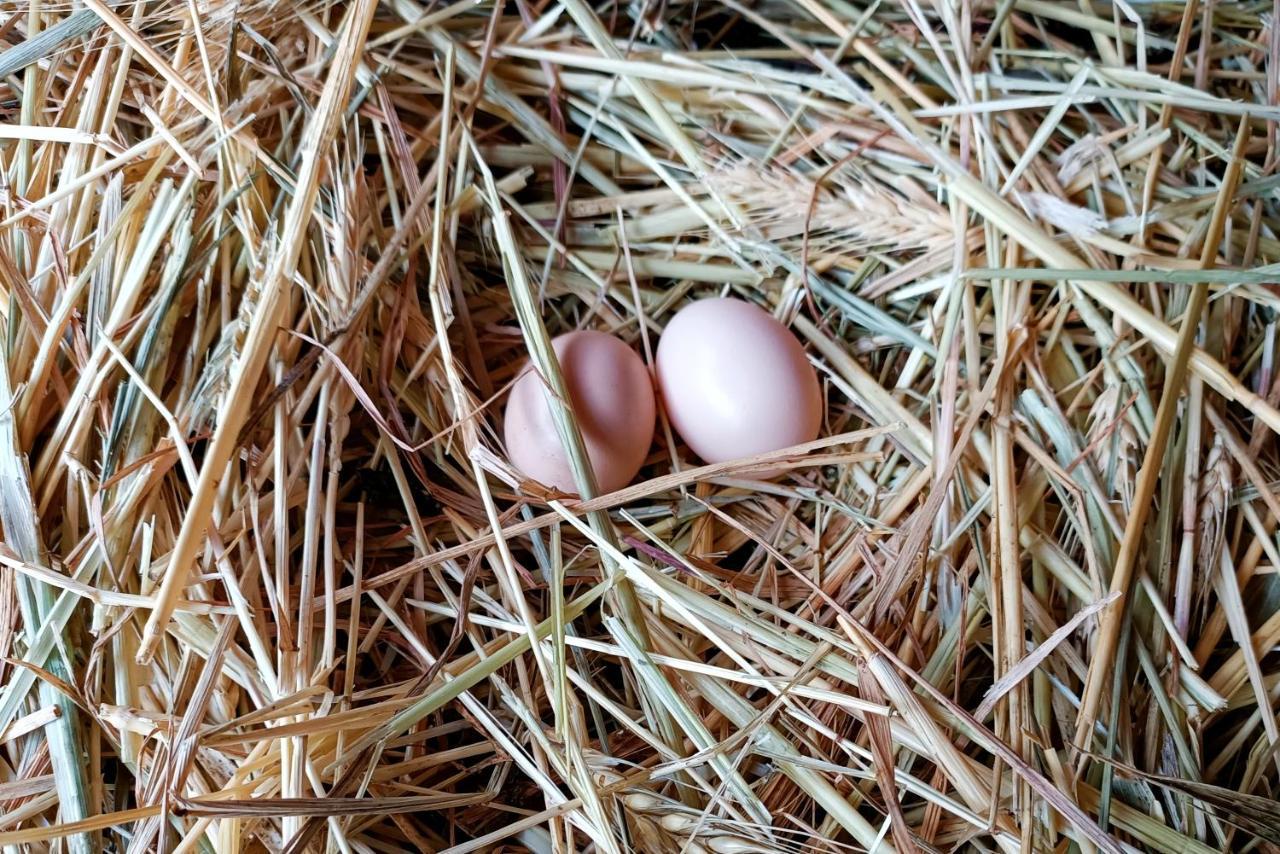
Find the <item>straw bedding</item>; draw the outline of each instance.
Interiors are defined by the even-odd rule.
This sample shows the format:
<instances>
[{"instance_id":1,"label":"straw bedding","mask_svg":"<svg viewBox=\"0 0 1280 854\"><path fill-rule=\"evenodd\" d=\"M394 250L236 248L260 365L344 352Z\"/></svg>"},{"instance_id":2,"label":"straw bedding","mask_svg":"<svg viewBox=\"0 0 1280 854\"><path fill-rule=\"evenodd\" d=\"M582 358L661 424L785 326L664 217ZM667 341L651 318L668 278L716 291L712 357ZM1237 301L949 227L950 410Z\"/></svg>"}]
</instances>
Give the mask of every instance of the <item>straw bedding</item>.
<instances>
[{"instance_id":1,"label":"straw bedding","mask_svg":"<svg viewBox=\"0 0 1280 854\"><path fill-rule=\"evenodd\" d=\"M584 0L115 3L0 3L0 657L0 843L20 851L1217 851L1277 850L1280 672L1277 316L1280 9L1263 0L829 0L595 3ZM612 331L649 359L668 318L690 299L730 293L770 309L802 340L821 377L827 407L820 441L765 457L704 467L663 427L637 481L612 495L550 493L512 468L498 437L505 392L527 362L560 386L549 338L574 328ZM555 409L578 473L586 473L572 411Z\"/></svg>"}]
</instances>

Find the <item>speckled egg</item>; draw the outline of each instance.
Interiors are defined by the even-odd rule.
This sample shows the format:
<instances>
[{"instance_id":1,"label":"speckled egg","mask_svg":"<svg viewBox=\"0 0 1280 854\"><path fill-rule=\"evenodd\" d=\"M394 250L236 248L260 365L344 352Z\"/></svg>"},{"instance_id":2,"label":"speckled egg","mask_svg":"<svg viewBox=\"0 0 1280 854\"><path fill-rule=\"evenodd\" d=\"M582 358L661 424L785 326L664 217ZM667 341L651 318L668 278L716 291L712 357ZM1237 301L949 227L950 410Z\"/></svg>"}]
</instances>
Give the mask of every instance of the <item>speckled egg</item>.
<instances>
[{"instance_id":1,"label":"speckled egg","mask_svg":"<svg viewBox=\"0 0 1280 854\"><path fill-rule=\"evenodd\" d=\"M656 374L664 406L673 427L693 451L706 462L719 462L750 456L810 441L817 437L822 421L822 396L816 373L795 336L771 315L752 303L730 298L696 300L672 317L661 337L656 356Z\"/></svg>"},{"instance_id":2,"label":"speckled egg","mask_svg":"<svg viewBox=\"0 0 1280 854\"><path fill-rule=\"evenodd\" d=\"M641 358L619 338L597 331L580 331L561 335L552 341L598 486L607 493L628 485L642 466L652 442L655 420L655 399L650 373ZM526 476L566 494L578 494L572 471L558 435L542 377L529 366L513 385L504 418L504 439L511 462Z\"/></svg>"}]
</instances>

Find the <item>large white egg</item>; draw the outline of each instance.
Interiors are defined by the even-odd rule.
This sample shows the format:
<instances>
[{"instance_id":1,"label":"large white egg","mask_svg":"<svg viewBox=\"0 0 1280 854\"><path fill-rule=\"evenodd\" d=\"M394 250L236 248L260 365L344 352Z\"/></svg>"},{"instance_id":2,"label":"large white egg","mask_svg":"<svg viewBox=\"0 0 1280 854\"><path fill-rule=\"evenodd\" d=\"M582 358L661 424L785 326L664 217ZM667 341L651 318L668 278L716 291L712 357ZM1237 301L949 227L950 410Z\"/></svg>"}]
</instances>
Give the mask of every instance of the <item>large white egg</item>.
<instances>
[{"instance_id":1,"label":"large white egg","mask_svg":"<svg viewBox=\"0 0 1280 854\"><path fill-rule=\"evenodd\" d=\"M663 403L673 428L696 454L706 462L719 462L760 454L816 439L822 422L822 396L816 373L795 336L771 315L751 303L729 298L714 298L695 301L674 315L662 335L656 355L656 372Z\"/></svg>"}]
</instances>

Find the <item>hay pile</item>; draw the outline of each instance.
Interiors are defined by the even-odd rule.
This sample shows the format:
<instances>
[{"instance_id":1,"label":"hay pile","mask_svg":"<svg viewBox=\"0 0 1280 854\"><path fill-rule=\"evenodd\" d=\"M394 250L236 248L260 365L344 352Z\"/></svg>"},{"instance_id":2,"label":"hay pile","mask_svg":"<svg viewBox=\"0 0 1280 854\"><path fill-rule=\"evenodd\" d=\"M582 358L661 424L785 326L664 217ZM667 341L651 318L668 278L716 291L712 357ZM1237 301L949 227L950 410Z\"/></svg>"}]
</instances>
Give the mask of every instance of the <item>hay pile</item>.
<instances>
[{"instance_id":1,"label":"hay pile","mask_svg":"<svg viewBox=\"0 0 1280 854\"><path fill-rule=\"evenodd\" d=\"M1280 371L1279 13L1270 2L1094 0L679 0L589 4L586 0L117 3L0 3L0 525L0 844L24 851L1124 851L1276 850L1280 681ZM578 327L613 331L648 356L668 317L688 300L722 292L755 300L789 323L817 363L828 403L823 440L767 459L786 476L762 483L760 460L701 467L664 429L638 482L610 496L560 497L519 479L497 438L505 389L528 359L555 384L549 337Z\"/></svg>"}]
</instances>

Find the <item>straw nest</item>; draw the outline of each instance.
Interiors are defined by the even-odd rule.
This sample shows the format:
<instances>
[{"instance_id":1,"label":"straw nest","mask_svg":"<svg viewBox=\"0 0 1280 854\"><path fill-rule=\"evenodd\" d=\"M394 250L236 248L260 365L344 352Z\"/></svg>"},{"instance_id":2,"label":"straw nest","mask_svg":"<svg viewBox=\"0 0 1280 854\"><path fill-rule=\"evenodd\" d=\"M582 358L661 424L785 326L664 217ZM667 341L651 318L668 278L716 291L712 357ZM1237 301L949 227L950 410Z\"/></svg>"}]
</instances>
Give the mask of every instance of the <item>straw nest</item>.
<instances>
[{"instance_id":1,"label":"straw nest","mask_svg":"<svg viewBox=\"0 0 1280 854\"><path fill-rule=\"evenodd\" d=\"M0 350L0 844L24 851L1124 851L1276 850L1280 677L1280 455L1278 125L1280 31L1271 1L930 0L589 3L585 0L118 3L0 3L0 286L5 335ZM766 458L702 467L663 429L639 481L616 494L592 495L571 410L555 409L585 497L550 494L508 464L497 427L509 381L528 360L557 388L550 336L578 327L613 331L648 358L670 315L689 300L727 291L773 310L807 346L827 395L823 439Z\"/></svg>"}]
</instances>

